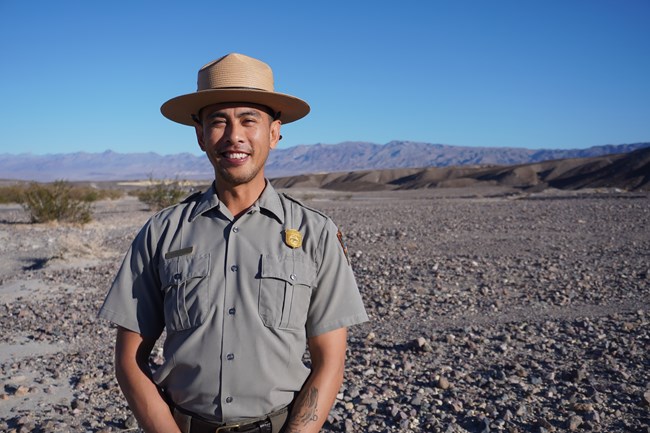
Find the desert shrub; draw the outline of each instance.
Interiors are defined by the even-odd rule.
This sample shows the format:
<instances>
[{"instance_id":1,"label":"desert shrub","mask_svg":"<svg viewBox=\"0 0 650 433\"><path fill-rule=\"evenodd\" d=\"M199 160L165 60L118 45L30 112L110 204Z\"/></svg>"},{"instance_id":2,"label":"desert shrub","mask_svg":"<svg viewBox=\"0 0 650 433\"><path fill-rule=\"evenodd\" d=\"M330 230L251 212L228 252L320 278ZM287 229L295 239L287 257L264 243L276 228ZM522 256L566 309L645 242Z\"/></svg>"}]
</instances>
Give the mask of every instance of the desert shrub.
<instances>
[{"instance_id":1,"label":"desert shrub","mask_svg":"<svg viewBox=\"0 0 650 433\"><path fill-rule=\"evenodd\" d=\"M70 186L69 192L71 197L76 200L87 202L92 202L100 200L116 200L124 197L124 191L117 189L101 189L85 186ZM21 205L25 200L25 196L29 188L27 184L17 184L13 185L0 187L0 204L16 203Z\"/></svg>"},{"instance_id":2,"label":"desert shrub","mask_svg":"<svg viewBox=\"0 0 650 433\"><path fill-rule=\"evenodd\" d=\"M75 199L87 202L92 202L100 200L108 199L112 200L121 198L123 196L123 192L118 190L108 189L102 189L94 188L86 186L80 186L72 188L71 193Z\"/></svg>"},{"instance_id":3,"label":"desert shrub","mask_svg":"<svg viewBox=\"0 0 650 433\"><path fill-rule=\"evenodd\" d=\"M17 203L19 204L23 202L23 200L25 189L24 185L12 185L8 186L0 187L0 204Z\"/></svg>"},{"instance_id":4,"label":"desert shrub","mask_svg":"<svg viewBox=\"0 0 650 433\"><path fill-rule=\"evenodd\" d=\"M99 200L116 200L121 198L125 195L123 190L115 189L101 189L97 191L99 195Z\"/></svg>"},{"instance_id":5,"label":"desert shrub","mask_svg":"<svg viewBox=\"0 0 650 433\"><path fill-rule=\"evenodd\" d=\"M40 223L51 221L58 221L78 223L88 223L92 218L90 206L90 202L76 198L71 184L62 180L58 180L51 184L44 184L32 183L25 188L22 200L22 204L25 209L30 215L32 222Z\"/></svg>"},{"instance_id":6,"label":"desert shrub","mask_svg":"<svg viewBox=\"0 0 650 433\"><path fill-rule=\"evenodd\" d=\"M157 211L177 203L187 194L178 180L171 181L167 180L155 180L150 178L150 186L146 188L138 190L134 193L140 201L148 205L152 210Z\"/></svg>"}]
</instances>

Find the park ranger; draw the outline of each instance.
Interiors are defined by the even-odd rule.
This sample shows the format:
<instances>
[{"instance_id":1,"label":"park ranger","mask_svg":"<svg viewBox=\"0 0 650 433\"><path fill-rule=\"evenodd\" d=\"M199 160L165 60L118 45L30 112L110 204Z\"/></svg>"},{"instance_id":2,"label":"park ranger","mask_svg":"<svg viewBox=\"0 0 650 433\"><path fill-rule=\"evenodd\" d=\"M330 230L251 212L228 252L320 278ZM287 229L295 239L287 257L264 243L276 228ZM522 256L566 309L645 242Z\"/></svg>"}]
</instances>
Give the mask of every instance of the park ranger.
<instances>
[{"instance_id":1,"label":"park ranger","mask_svg":"<svg viewBox=\"0 0 650 433\"><path fill-rule=\"evenodd\" d=\"M115 350L116 377L124 394L141 427L147 432L318 432L323 425L342 382L345 358L347 327L367 320L340 231L327 216L275 191L263 174L269 152L281 140L280 125L303 118L309 111L308 104L297 98L274 91L272 70L266 63L240 54L229 54L202 67L198 74L198 91L171 99L161 106L163 115L175 122L195 127L197 141L214 168L215 179L210 188L154 215L139 232L128 252L98 315L118 325ZM166 333L163 349L164 363L154 371L149 368L148 357L164 329ZM306 347L310 350L310 369L301 361Z\"/></svg>"}]
</instances>

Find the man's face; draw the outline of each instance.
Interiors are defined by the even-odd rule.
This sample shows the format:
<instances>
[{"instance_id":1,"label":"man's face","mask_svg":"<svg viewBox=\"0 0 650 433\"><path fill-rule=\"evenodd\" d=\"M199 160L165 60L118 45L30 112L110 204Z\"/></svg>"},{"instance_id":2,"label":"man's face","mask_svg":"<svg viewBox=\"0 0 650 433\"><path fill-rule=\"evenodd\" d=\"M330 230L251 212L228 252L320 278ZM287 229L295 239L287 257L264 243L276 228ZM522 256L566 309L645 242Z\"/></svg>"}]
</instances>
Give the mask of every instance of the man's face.
<instances>
[{"instance_id":1,"label":"man's face","mask_svg":"<svg viewBox=\"0 0 650 433\"><path fill-rule=\"evenodd\" d=\"M263 107L254 104L244 105L240 103L225 103L207 106L201 110L201 124L196 126L197 139L201 148L207 155L214 168L217 182L224 187L232 187L264 180L264 168L270 149L275 148L279 140L280 134L280 121L272 119Z\"/></svg>"}]
</instances>

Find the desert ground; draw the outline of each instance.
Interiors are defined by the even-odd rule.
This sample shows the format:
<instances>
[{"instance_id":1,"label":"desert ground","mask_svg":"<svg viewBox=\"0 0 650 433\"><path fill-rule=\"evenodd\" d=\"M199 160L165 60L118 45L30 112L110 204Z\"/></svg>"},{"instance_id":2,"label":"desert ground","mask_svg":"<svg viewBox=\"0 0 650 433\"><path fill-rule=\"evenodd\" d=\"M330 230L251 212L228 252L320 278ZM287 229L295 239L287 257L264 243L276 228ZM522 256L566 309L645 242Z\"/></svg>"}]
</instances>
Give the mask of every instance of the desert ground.
<instances>
[{"instance_id":1,"label":"desert ground","mask_svg":"<svg viewBox=\"0 0 650 433\"><path fill-rule=\"evenodd\" d=\"M290 194L329 214L345 234L350 256L371 321L350 330L346 379L323 432L556 432L565 431L650 432L650 194L606 189L567 192L552 190L528 194L511 189L486 187L382 192L339 192L319 190L287 190ZM21 206L0 206L0 432L136 432L137 426L114 379L112 347L115 329L95 317L129 242L152 212L133 197L95 203L93 222L83 226L64 224L30 224ZM161 363L158 351L151 356L152 367Z\"/></svg>"}]
</instances>

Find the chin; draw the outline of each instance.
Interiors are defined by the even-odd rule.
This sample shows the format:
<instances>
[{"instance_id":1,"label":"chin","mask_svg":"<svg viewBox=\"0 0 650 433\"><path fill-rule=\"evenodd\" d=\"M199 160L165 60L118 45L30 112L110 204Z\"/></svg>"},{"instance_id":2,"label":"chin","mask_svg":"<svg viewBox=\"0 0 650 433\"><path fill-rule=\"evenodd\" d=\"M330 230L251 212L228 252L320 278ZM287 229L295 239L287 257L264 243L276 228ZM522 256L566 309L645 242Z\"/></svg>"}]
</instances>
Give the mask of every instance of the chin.
<instances>
[{"instance_id":1,"label":"chin","mask_svg":"<svg viewBox=\"0 0 650 433\"><path fill-rule=\"evenodd\" d=\"M218 179L235 186L246 184L252 181L256 178L257 174L241 174L237 175L232 173L226 172L220 172L220 175L216 178Z\"/></svg>"}]
</instances>

